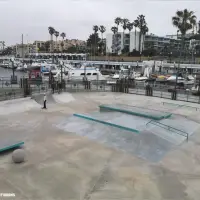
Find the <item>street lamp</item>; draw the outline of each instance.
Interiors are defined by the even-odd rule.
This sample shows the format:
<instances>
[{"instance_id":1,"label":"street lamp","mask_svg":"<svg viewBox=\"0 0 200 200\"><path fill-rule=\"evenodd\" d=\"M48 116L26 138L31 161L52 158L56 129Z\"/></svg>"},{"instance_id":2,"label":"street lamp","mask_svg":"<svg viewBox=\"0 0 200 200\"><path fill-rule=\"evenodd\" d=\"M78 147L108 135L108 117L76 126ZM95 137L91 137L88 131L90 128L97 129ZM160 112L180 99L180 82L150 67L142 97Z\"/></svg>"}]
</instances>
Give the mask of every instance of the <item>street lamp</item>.
<instances>
[{"instance_id":1,"label":"street lamp","mask_svg":"<svg viewBox=\"0 0 200 200\"><path fill-rule=\"evenodd\" d=\"M169 53L170 63L171 63L172 52Z\"/></svg>"}]
</instances>

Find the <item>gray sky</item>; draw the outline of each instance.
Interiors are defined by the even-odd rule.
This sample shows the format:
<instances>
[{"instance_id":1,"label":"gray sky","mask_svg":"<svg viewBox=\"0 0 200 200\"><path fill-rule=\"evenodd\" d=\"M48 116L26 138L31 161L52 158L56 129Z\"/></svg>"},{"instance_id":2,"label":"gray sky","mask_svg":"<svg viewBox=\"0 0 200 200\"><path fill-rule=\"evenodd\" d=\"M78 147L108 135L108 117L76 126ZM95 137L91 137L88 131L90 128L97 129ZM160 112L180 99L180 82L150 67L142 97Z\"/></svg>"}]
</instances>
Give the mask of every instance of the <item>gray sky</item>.
<instances>
[{"instance_id":1,"label":"gray sky","mask_svg":"<svg viewBox=\"0 0 200 200\"><path fill-rule=\"evenodd\" d=\"M176 33L176 29L172 25L171 18L175 13L178 10L186 8L195 11L196 16L200 21L200 3L198 0L194 1L190 0L171 0L173 1L165 0L0 0L0 25L1 29L0 34L0 41L4 40L8 46L8 44L12 44L19 43L21 39L21 35L23 32L25 42L31 42L35 40L45 40L49 39L48 26L52 26L60 32L66 32L67 38L74 39L76 38L85 40L92 31L92 25L102 25L106 26L108 32L110 32L110 27L114 25L114 19L117 17L125 17L133 21L140 14L145 14L150 32L161 36Z\"/></svg>"}]
</instances>

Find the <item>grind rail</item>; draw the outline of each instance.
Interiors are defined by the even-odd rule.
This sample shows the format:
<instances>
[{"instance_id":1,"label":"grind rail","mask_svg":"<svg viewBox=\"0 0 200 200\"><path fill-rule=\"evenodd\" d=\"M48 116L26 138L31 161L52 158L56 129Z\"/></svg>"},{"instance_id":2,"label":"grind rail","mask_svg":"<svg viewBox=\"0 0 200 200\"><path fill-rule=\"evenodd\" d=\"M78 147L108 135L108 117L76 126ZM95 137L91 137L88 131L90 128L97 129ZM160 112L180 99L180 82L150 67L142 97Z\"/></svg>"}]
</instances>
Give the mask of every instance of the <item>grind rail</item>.
<instances>
[{"instance_id":1,"label":"grind rail","mask_svg":"<svg viewBox=\"0 0 200 200\"><path fill-rule=\"evenodd\" d=\"M200 108L192 106L182 104L178 104L166 102L162 102L164 106L165 104L169 105L173 105L176 106L180 108L181 107L191 108L196 110L196 111L200 110Z\"/></svg>"},{"instance_id":2,"label":"grind rail","mask_svg":"<svg viewBox=\"0 0 200 200\"><path fill-rule=\"evenodd\" d=\"M183 136L187 138L187 142L188 140L189 134L188 133L178 129L165 124L159 122L154 120L149 121L146 125L147 126L149 124L153 124L160 127L170 131L175 130L173 131L179 135Z\"/></svg>"}]
</instances>

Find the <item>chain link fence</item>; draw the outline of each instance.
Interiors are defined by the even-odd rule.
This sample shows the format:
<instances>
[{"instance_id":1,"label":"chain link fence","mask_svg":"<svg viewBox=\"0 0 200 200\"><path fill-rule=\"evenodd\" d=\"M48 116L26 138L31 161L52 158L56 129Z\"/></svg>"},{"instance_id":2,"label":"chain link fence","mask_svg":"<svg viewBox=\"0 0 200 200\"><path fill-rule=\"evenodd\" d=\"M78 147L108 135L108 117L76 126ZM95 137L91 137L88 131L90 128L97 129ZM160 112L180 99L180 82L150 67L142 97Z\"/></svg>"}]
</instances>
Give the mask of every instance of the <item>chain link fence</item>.
<instances>
[{"instance_id":1,"label":"chain link fence","mask_svg":"<svg viewBox=\"0 0 200 200\"><path fill-rule=\"evenodd\" d=\"M73 80L61 83L56 83L53 85L49 83L44 83L41 81L31 82L27 79L23 79L23 82L21 81L17 84L10 86L6 86L0 87L0 101L12 99L25 97L33 95L33 94L50 92L55 93L59 93L64 91L69 92L119 92L132 94L137 95L151 96L156 97L181 101L197 103L200 104L200 96L196 96L191 93L191 91L183 89L171 90L169 86L161 85L150 85L151 91L149 92L144 83L137 83L133 81L121 80L123 81L114 81L110 83L106 80L101 81L101 80L84 81L78 80ZM7 81L4 78L3 82Z\"/></svg>"}]
</instances>

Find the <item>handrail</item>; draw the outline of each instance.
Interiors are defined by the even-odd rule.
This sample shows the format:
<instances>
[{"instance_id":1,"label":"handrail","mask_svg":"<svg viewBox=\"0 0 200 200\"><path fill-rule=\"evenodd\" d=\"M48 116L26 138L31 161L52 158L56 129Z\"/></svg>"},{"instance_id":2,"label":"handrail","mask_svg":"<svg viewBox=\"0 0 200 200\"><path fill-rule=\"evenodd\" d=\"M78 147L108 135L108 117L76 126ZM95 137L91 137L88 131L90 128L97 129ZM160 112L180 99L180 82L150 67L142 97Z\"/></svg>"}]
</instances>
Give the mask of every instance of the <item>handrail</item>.
<instances>
[{"instance_id":1,"label":"handrail","mask_svg":"<svg viewBox=\"0 0 200 200\"><path fill-rule=\"evenodd\" d=\"M151 123L153 123L151 124L156 123L163 126L167 127L168 130L172 129L178 131L177 133L177 134L181 135L187 138L187 142L188 140L188 135L190 135L186 132L178 129L165 124L159 122L154 120L149 121L146 125L146 126ZM178 133L178 132L185 133L183 134ZM153 124L155 125L157 124ZM161 127L160 125L159 127ZM185 134L187 135L184 135Z\"/></svg>"},{"instance_id":2,"label":"handrail","mask_svg":"<svg viewBox=\"0 0 200 200\"><path fill-rule=\"evenodd\" d=\"M192 108L196 109L196 112L199 108L200 110L200 108L192 106L182 104L178 104L166 102L162 102L163 104L164 106L164 104L175 105L179 107L185 107Z\"/></svg>"}]
</instances>

